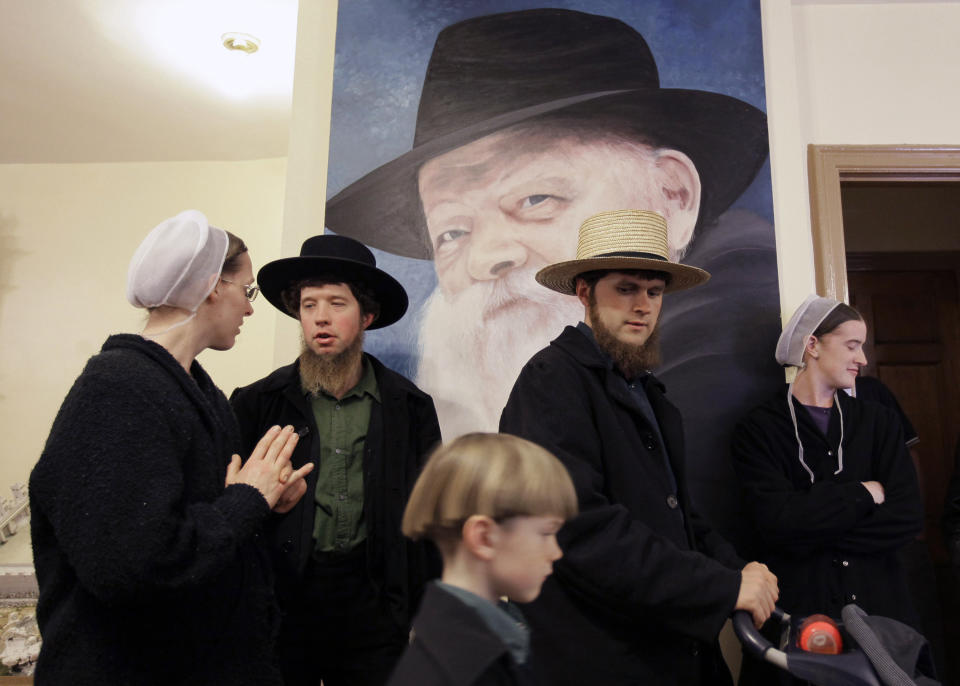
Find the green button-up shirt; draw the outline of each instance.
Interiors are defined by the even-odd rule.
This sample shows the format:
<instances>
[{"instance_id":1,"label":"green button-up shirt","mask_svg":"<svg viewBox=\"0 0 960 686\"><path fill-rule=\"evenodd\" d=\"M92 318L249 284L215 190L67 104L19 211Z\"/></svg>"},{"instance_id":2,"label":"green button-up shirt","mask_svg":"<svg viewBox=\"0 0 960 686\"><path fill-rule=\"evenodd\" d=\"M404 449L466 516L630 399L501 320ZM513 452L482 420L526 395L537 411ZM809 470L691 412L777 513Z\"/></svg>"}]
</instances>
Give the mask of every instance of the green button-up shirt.
<instances>
[{"instance_id":1,"label":"green button-up shirt","mask_svg":"<svg viewBox=\"0 0 960 686\"><path fill-rule=\"evenodd\" d=\"M373 402L381 402L373 366L365 357L361 380L339 400L325 392L310 398L318 433L320 448L317 483L314 496L316 507L313 532L316 552L342 552L352 549L366 538L367 532L363 517L363 453Z\"/></svg>"}]
</instances>

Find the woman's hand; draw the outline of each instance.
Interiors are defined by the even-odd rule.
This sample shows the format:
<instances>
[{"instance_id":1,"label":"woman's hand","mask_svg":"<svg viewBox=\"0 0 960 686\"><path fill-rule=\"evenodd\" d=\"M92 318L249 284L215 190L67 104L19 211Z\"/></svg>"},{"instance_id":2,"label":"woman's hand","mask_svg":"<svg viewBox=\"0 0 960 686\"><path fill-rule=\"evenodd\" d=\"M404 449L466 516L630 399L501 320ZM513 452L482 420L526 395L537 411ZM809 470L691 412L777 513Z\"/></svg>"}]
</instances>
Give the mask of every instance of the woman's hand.
<instances>
[{"instance_id":1,"label":"woman's hand","mask_svg":"<svg viewBox=\"0 0 960 686\"><path fill-rule=\"evenodd\" d=\"M882 484L877 481L867 481L865 482L861 482L864 487L869 491L876 505L884 504L885 499L885 490Z\"/></svg>"},{"instance_id":2,"label":"woman's hand","mask_svg":"<svg viewBox=\"0 0 960 686\"><path fill-rule=\"evenodd\" d=\"M277 425L268 430L260 440L248 460L241 465L240 455L233 455L227 470L226 485L242 483L255 487L263 495L271 509L279 507L286 508L278 511L286 512L296 504L306 491L305 477L313 468L313 463L308 463L299 469L291 472L290 459L299 437L291 425L282 429Z\"/></svg>"}]
</instances>

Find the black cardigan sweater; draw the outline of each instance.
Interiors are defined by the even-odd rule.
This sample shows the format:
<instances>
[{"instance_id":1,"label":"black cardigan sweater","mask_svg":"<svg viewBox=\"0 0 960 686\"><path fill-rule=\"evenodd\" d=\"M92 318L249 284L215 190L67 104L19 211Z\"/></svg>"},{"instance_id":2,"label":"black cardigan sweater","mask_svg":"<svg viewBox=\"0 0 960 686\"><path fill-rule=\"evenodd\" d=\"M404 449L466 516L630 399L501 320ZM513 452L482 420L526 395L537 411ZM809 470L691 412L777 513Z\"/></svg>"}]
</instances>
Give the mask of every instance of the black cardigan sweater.
<instances>
[{"instance_id":1,"label":"black cardigan sweater","mask_svg":"<svg viewBox=\"0 0 960 686\"><path fill-rule=\"evenodd\" d=\"M837 475L841 417L834 403L826 436L818 429L804 407L792 397L805 461L814 474L815 482L801 464L784 388L766 403L753 410L736 428L733 445L735 466L753 514L762 547L761 558L779 578L780 606L798 616L822 612L838 619L842 605L853 601L869 613L886 616L918 626L897 554L922 529L922 506L913 464L905 446L900 422L892 410L875 403L859 401L840 391L837 395L843 420L843 469ZM877 507L862 481L878 480L885 488L885 502Z\"/></svg>"},{"instance_id":2,"label":"black cardigan sweater","mask_svg":"<svg viewBox=\"0 0 960 686\"><path fill-rule=\"evenodd\" d=\"M268 557L258 544L258 533L271 511L260 492L247 485L224 486L227 461L239 449L238 431L227 400L196 361L189 375L163 347L134 335L115 335L91 358L64 401L30 481L34 558L40 590L37 615L43 642L35 677L36 684L280 684L272 653L276 614Z\"/></svg>"}]
</instances>

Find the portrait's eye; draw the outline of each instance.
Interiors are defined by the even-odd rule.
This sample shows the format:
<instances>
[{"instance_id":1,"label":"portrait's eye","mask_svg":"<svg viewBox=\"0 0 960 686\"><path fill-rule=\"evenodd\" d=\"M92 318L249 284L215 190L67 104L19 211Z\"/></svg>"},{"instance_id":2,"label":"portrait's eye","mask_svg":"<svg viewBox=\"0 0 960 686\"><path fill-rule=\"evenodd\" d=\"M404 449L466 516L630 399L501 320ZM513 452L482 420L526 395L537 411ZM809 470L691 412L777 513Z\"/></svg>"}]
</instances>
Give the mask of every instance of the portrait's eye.
<instances>
[{"instance_id":1,"label":"portrait's eye","mask_svg":"<svg viewBox=\"0 0 960 686\"><path fill-rule=\"evenodd\" d=\"M436 248L439 249L445 244L453 242L458 240L469 233L467 230L461 229L453 229L442 232L436 239Z\"/></svg>"},{"instance_id":2,"label":"portrait's eye","mask_svg":"<svg viewBox=\"0 0 960 686\"><path fill-rule=\"evenodd\" d=\"M554 196L547 194L536 194L525 197L522 202L521 209L525 209L533 207L547 201Z\"/></svg>"}]
</instances>

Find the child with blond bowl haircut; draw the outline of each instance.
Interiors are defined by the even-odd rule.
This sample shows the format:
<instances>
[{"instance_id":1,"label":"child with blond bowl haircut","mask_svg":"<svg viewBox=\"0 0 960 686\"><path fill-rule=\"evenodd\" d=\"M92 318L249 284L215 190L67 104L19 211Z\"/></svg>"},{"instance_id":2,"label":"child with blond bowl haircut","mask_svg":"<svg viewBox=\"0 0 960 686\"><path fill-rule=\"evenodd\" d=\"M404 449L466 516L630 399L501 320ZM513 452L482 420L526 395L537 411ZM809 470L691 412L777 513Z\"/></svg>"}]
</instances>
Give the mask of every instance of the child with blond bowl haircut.
<instances>
[{"instance_id":1,"label":"child with blond bowl haircut","mask_svg":"<svg viewBox=\"0 0 960 686\"><path fill-rule=\"evenodd\" d=\"M555 535L566 520L577 514L577 500L572 482L564 466L550 453L534 443L511 435L470 433L439 447L430 458L413 489L402 521L403 534L414 539L428 538L435 542L443 558L443 579L428 586L413 625L414 637L389 682L389 686L457 686L518 685L534 683L529 667L529 634L522 616L511 601L529 603L536 598L555 561L562 556Z\"/></svg>"}]
</instances>

